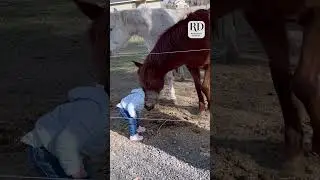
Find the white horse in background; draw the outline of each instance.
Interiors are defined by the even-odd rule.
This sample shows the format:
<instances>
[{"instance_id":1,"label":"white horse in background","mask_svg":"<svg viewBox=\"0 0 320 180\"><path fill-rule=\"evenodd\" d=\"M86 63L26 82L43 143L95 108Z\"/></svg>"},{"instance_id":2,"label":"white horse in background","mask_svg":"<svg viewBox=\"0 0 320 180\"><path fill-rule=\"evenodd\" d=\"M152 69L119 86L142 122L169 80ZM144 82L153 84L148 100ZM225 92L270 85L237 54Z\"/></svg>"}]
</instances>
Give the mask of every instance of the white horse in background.
<instances>
[{"instance_id":1,"label":"white horse in background","mask_svg":"<svg viewBox=\"0 0 320 180\"><path fill-rule=\"evenodd\" d=\"M127 45L130 38L135 35L143 38L146 46L149 52L152 50L161 34L170 27L179 21L183 19L191 12L193 12L199 9L208 9L207 6L192 7L175 9L155 8L150 8L143 4L138 7L139 8L119 11L115 9L113 12L110 12L110 52L115 55L120 49ZM174 76L171 70L167 75L169 98L176 101L175 91L173 85Z\"/></svg>"}]
</instances>

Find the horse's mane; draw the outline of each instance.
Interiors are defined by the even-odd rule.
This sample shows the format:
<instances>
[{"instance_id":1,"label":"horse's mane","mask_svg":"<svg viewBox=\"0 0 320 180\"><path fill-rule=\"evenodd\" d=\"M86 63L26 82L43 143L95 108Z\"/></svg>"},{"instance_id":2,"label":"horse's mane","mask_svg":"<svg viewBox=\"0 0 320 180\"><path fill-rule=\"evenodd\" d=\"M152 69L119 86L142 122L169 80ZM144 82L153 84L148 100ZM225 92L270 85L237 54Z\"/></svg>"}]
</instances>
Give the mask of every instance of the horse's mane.
<instances>
[{"instance_id":1,"label":"horse's mane","mask_svg":"<svg viewBox=\"0 0 320 180\"><path fill-rule=\"evenodd\" d=\"M183 39L188 39L187 33L188 29L187 30L187 25L189 21L204 21L205 24L208 24L210 20L209 19L210 11L208 10L202 9L197 10L197 11L189 13L185 19L179 21L174 25L166 30L159 38L156 44L150 53L146 58L145 62L150 62L154 64L159 63L160 59L163 59L171 55L170 53L160 54L151 54L154 53L158 53L172 51L176 51L183 50L180 43L183 42Z\"/></svg>"}]
</instances>

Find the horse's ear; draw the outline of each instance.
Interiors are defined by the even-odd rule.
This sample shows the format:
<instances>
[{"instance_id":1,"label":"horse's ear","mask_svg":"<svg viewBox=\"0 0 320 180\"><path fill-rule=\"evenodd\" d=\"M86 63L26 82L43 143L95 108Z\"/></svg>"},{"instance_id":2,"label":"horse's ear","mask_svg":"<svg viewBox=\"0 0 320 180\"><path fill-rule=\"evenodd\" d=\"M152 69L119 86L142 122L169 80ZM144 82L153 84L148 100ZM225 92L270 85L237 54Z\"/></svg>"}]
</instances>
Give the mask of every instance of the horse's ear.
<instances>
[{"instance_id":1,"label":"horse's ear","mask_svg":"<svg viewBox=\"0 0 320 180\"><path fill-rule=\"evenodd\" d=\"M73 0L77 6L81 11L83 13L92 20L94 20L102 15L104 11L104 8L99 6L98 5L83 1L84 0Z\"/></svg>"},{"instance_id":2,"label":"horse's ear","mask_svg":"<svg viewBox=\"0 0 320 180\"><path fill-rule=\"evenodd\" d=\"M135 65L136 66L139 68L144 64L134 61L132 61Z\"/></svg>"}]
</instances>

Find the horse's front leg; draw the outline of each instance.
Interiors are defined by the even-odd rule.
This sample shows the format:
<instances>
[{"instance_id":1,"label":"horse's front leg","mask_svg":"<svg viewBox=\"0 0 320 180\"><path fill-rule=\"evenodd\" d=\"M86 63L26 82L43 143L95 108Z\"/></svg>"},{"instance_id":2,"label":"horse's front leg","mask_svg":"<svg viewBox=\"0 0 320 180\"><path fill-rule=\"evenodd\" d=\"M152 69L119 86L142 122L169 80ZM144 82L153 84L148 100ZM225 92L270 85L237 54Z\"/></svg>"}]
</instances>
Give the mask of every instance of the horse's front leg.
<instances>
[{"instance_id":1,"label":"horse's front leg","mask_svg":"<svg viewBox=\"0 0 320 180\"><path fill-rule=\"evenodd\" d=\"M319 50L320 44L320 8L314 10L315 14L313 21L305 27L304 34L304 38L302 56L296 71L293 82L293 91L297 96L303 103L310 117L311 123L313 129L313 133L312 146L313 151L320 155L320 54Z\"/></svg>"},{"instance_id":2,"label":"horse's front leg","mask_svg":"<svg viewBox=\"0 0 320 180\"><path fill-rule=\"evenodd\" d=\"M208 108L210 111L211 97L210 87L211 79L210 81L211 77L211 68L210 63L205 70L204 79L202 85L202 90L204 93L207 99L208 104Z\"/></svg>"},{"instance_id":3,"label":"horse's front leg","mask_svg":"<svg viewBox=\"0 0 320 180\"><path fill-rule=\"evenodd\" d=\"M299 107L294 102L294 97L290 87L291 87L292 74L290 72L289 49L289 45L287 40L284 20L280 17L275 16L274 18L268 17L261 13L257 12L246 12L245 16L248 22L252 27L261 41L262 44L269 58L269 64L274 87L278 96L284 120L285 128L285 132L286 154L289 161L284 165L290 165L285 167L290 169L293 168L300 168L294 166L299 166L301 162L300 159L303 149L303 133L299 113Z\"/></svg>"},{"instance_id":4,"label":"horse's front leg","mask_svg":"<svg viewBox=\"0 0 320 180\"><path fill-rule=\"evenodd\" d=\"M195 86L199 101L199 110L201 114L204 110L205 112L205 104L204 97L203 97L201 89L202 89L201 85L200 70L199 68L195 68L187 67L191 74L194 80L194 82Z\"/></svg>"},{"instance_id":5,"label":"horse's front leg","mask_svg":"<svg viewBox=\"0 0 320 180\"><path fill-rule=\"evenodd\" d=\"M170 99L175 101L176 99L175 90L173 86L173 84L174 76L172 71L169 71L166 76L167 77L168 85L168 91L169 97Z\"/></svg>"}]
</instances>

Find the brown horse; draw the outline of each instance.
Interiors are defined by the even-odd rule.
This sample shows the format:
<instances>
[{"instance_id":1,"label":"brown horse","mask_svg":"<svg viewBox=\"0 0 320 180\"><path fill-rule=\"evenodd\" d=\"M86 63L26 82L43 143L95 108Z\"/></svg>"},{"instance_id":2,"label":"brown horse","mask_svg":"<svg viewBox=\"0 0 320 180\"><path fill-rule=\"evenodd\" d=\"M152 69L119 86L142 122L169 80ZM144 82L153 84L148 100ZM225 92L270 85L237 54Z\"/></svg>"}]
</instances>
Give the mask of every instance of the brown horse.
<instances>
[{"instance_id":1,"label":"brown horse","mask_svg":"<svg viewBox=\"0 0 320 180\"><path fill-rule=\"evenodd\" d=\"M320 1L312 0L219 0L213 0L210 5L212 10L211 19L214 20L236 9L242 9L246 19L253 29L263 45L266 52L269 58L269 64L275 89L277 93L284 118L286 151L289 160L285 167L294 167L301 163L300 158L303 151L303 135L301 123L301 110L294 100L296 96L304 105L310 117L313 130L312 147L313 151L320 154L320 75L320 53L319 49L320 45ZM289 48L285 25L288 19L294 20L302 26L304 30L304 37L300 61L294 74L290 72Z\"/></svg>"},{"instance_id":2,"label":"brown horse","mask_svg":"<svg viewBox=\"0 0 320 180\"><path fill-rule=\"evenodd\" d=\"M209 16L210 11L206 10L198 10L189 14L185 19L178 22L173 26L166 30L159 38L154 48L146 58L143 64L136 62L133 63L139 68L138 71L139 81L145 93L145 108L149 110L153 109L157 101L160 92L163 88L164 84L164 77L166 73L185 64L193 77L195 86L199 100L199 109L202 113L205 109L205 103L202 91L205 95L208 102L208 106L210 106L210 51L208 50L199 51L181 52L182 51L206 49L210 49L210 21ZM205 24L205 37L201 39L193 39L188 37L188 21L203 21ZM205 73L203 82L201 85L200 69L204 69ZM173 52L175 51L180 51L173 53L161 53L164 52Z\"/></svg>"},{"instance_id":3,"label":"brown horse","mask_svg":"<svg viewBox=\"0 0 320 180\"><path fill-rule=\"evenodd\" d=\"M94 4L89 3L84 1L74 0L75 3L80 10L87 16L92 20L90 27L88 32L91 44L92 57L92 61L94 65L96 74L95 74L97 81L105 86L105 90L110 97L109 76L110 69L110 65L111 64L107 63L107 59L109 48L108 38L109 34L108 28L106 24L109 19L108 13L109 15L109 10L106 8L100 7Z\"/></svg>"}]
</instances>

